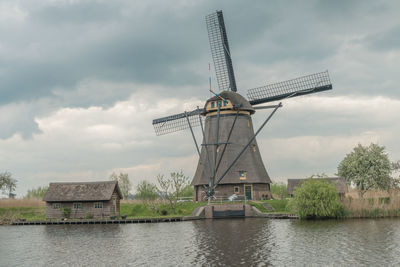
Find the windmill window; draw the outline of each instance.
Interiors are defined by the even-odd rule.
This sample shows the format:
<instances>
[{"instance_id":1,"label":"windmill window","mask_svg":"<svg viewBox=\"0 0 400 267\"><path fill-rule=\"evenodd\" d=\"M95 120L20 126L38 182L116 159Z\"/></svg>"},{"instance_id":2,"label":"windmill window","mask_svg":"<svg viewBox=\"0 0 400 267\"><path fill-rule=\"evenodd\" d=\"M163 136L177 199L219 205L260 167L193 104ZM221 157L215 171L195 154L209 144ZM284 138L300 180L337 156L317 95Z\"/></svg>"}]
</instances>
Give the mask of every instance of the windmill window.
<instances>
[{"instance_id":1,"label":"windmill window","mask_svg":"<svg viewBox=\"0 0 400 267\"><path fill-rule=\"evenodd\" d=\"M214 108L215 106L215 102L213 100L211 103L211 108Z\"/></svg>"},{"instance_id":2,"label":"windmill window","mask_svg":"<svg viewBox=\"0 0 400 267\"><path fill-rule=\"evenodd\" d=\"M222 105L221 101L217 101L217 107L221 107Z\"/></svg>"},{"instance_id":3,"label":"windmill window","mask_svg":"<svg viewBox=\"0 0 400 267\"><path fill-rule=\"evenodd\" d=\"M234 193L239 193L239 186L235 186L234 189Z\"/></svg>"},{"instance_id":4,"label":"windmill window","mask_svg":"<svg viewBox=\"0 0 400 267\"><path fill-rule=\"evenodd\" d=\"M247 172L245 171L239 171L239 176L240 180L245 180L247 177Z\"/></svg>"},{"instance_id":5,"label":"windmill window","mask_svg":"<svg viewBox=\"0 0 400 267\"><path fill-rule=\"evenodd\" d=\"M224 100L224 106L227 106L228 102L227 100Z\"/></svg>"}]
</instances>

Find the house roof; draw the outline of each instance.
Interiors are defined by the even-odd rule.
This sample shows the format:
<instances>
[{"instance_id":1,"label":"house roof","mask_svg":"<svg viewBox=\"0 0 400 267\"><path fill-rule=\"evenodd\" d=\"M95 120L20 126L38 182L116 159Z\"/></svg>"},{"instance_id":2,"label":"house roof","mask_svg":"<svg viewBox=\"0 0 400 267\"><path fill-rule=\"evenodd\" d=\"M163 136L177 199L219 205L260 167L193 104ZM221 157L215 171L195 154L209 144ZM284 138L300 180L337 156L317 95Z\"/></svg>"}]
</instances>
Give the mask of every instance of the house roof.
<instances>
[{"instance_id":1,"label":"house roof","mask_svg":"<svg viewBox=\"0 0 400 267\"><path fill-rule=\"evenodd\" d=\"M320 180L324 180L331 184L333 184L338 192L339 193L343 193L343 194L348 192L348 188L345 179L340 177L330 177L328 178L314 178L312 179ZM293 194L294 188L297 187L301 186L302 183L309 179L288 179L288 194Z\"/></svg>"},{"instance_id":2,"label":"house roof","mask_svg":"<svg viewBox=\"0 0 400 267\"><path fill-rule=\"evenodd\" d=\"M105 201L110 200L115 190L116 190L120 198L122 198L122 195L118 186L118 181L100 181L98 182L93 182L61 183L50 183L49 187L43 198L43 201L51 202L60 201Z\"/></svg>"}]
</instances>

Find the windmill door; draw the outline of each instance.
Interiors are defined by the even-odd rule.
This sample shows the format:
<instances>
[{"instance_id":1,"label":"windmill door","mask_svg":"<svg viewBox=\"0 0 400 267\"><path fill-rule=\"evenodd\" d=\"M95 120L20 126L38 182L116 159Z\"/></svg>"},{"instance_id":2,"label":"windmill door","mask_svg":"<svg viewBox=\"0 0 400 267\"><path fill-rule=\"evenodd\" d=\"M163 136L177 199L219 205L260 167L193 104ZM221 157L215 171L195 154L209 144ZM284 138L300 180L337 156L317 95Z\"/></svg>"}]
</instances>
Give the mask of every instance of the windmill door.
<instances>
[{"instance_id":1,"label":"windmill door","mask_svg":"<svg viewBox=\"0 0 400 267\"><path fill-rule=\"evenodd\" d=\"M252 193L251 195L252 187L251 185L245 185L245 195L247 200L251 200L252 198Z\"/></svg>"}]
</instances>

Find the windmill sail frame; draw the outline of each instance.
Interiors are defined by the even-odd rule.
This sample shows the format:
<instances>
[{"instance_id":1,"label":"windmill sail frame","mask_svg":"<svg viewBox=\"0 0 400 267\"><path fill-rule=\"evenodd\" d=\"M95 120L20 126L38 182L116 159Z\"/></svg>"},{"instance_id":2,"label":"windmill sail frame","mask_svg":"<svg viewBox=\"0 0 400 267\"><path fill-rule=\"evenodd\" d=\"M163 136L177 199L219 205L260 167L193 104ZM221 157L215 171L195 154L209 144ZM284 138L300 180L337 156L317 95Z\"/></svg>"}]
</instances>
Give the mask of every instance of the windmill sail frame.
<instances>
[{"instance_id":1,"label":"windmill sail frame","mask_svg":"<svg viewBox=\"0 0 400 267\"><path fill-rule=\"evenodd\" d=\"M210 46L215 69L218 85L220 91L229 90L236 92L237 90L233 67L232 62L224 20L222 11L218 11L206 16L206 21L207 27Z\"/></svg>"},{"instance_id":2,"label":"windmill sail frame","mask_svg":"<svg viewBox=\"0 0 400 267\"><path fill-rule=\"evenodd\" d=\"M185 112L165 117L153 120L153 125L155 132L157 136L163 135L179 131L184 130L189 128L188 120L190 120L191 127L195 127L200 126L201 123L200 120L204 120L200 115L204 109L198 108L189 112Z\"/></svg>"},{"instance_id":3,"label":"windmill sail frame","mask_svg":"<svg viewBox=\"0 0 400 267\"><path fill-rule=\"evenodd\" d=\"M304 76L297 78L281 82L275 83L260 87L249 89L247 93L248 99L251 105L255 105L275 101L280 100L291 97L309 94L328 90L332 89L332 85L330 80L328 71L322 72Z\"/></svg>"}]
</instances>

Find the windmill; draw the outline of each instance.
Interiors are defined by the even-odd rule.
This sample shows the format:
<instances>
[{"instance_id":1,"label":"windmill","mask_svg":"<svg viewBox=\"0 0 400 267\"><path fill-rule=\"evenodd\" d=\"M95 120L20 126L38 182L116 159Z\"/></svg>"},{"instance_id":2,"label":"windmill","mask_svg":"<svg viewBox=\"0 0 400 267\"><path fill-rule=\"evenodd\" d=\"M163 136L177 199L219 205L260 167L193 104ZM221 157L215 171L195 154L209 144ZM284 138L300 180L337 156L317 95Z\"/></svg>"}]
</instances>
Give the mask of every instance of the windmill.
<instances>
[{"instance_id":1,"label":"windmill","mask_svg":"<svg viewBox=\"0 0 400 267\"><path fill-rule=\"evenodd\" d=\"M289 98L329 90L333 88L327 71L309 75L248 90L247 94L248 100L238 93L233 68L231 54L229 47L222 11L218 11L206 16L206 21L211 51L215 69L218 86L220 91L207 100L203 108L198 107L194 110L153 120L153 125L157 136L187 129L190 129L199 158L198 165L192 183L195 188L195 201L215 198L216 194L229 196L233 194L244 195L249 199L257 199L270 197L270 190L269 185L271 181L263 162L256 141L256 137L275 113L282 106L281 102L270 105L259 105ZM267 109L272 110L255 133L251 117L256 110ZM203 139L200 148L192 128L200 126Z\"/></svg>"}]
</instances>

